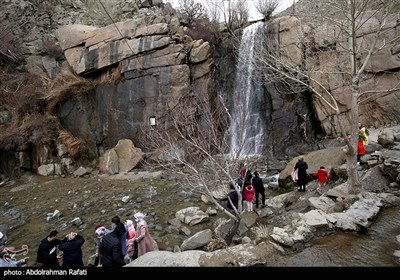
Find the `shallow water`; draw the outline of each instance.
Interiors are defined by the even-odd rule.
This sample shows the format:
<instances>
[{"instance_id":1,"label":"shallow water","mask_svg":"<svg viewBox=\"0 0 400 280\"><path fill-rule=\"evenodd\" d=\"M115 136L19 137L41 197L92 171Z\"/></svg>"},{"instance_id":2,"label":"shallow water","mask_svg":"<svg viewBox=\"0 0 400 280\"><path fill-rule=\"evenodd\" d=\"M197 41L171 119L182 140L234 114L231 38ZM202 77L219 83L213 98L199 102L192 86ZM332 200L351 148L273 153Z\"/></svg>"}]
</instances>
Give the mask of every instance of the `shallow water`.
<instances>
[{"instance_id":1,"label":"shallow water","mask_svg":"<svg viewBox=\"0 0 400 280\"><path fill-rule=\"evenodd\" d=\"M306 248L300 253L288 257L276 266L296 266L319 267L368 267L372 266L377 267L395 267L400 265L395 262L393 255L395 250L400 250L400 244L396 242L396 236L400 234L400 209L396 207L383 210L373 222L365 233L343 232L339 232L332 235L316 239L311 242L310 247Z\"/></svg>"}]
</instances>

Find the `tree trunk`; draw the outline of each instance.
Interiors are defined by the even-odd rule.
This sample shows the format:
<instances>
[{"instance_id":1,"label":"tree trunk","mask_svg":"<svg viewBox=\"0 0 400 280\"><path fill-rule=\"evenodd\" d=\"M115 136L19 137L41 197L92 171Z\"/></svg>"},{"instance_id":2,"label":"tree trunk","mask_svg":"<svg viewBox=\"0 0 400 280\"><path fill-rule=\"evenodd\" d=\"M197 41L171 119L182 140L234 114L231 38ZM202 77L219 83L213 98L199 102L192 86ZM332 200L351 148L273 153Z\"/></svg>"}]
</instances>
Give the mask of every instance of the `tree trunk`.
<instances>
[{"instance_id":1,"label":"tree trunk","mask_svg":"<svg viewBox=\"0 0 400 280\"><path fill-rule=\"evenodd\" d=\"M226 237L225 236L225 240L228 246L231 244L233 237L236 233L239 227L241 219L239 216L237 221L233 220L234 222L233 226L230 229Z\"/></svg>"},{"instance_id":2,"label":"tree trunk","mask_svg":"<svg viewBox=\"0 0 400 280\"><path fill-rule=\"evenodd\" d=\"M351 124L352 134L351 132L352 137L351 142L352 149L349 149L347 156L347 161L348 183L348 194L358 194L361 190L361 185L358 174L358 169L356 164L357 162L357 145L359 134L359 129L358 125L359 121L359 109L358 105L359 85L359 79L357 75L352 78L351 114Z\"/></svg>"}]
</instances>

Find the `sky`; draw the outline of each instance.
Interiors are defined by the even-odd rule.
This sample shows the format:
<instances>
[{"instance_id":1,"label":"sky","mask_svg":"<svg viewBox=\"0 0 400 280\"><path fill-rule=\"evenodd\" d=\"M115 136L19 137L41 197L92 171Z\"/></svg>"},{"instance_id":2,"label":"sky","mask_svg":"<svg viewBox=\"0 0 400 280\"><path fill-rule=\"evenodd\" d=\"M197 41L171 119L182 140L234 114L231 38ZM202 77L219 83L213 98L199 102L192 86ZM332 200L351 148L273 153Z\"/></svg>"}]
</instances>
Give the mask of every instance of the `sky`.
<instances>
[{"instance_id":1,"label":"sky","mask_svg":"<svg viewBox=\"0 0 400 280\"><path fill-rule=\"evenodd\" d=\"M250 6L249 7L249 20L254 20L261 19L262 17L257 11L254 6L254 3L258 0L247 0ZM297 0L278 0L279 2L276 12L280 12L289 7L295 2L297 2ZM164 0L162 1L171 3L174 8L175 8L179 7L178 0ZM206 8L207 6L206 0L196 0L194 1L203 4ZM223 0L216 0L216 2L225 1Z\"/></svg>"}]
</instances>

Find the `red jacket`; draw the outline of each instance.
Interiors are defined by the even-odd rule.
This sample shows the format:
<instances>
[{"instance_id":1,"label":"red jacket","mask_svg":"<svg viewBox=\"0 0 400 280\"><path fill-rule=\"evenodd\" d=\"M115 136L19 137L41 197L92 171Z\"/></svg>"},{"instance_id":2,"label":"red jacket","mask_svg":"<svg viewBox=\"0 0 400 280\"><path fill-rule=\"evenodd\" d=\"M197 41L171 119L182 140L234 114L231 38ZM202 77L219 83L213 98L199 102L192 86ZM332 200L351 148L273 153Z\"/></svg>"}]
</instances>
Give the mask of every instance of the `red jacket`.
<instances>
[{"instance_id":1,"label":"red jacket","mask_svg":"<svg viewBox=\"0 0 400 280\"><path fill-rule=\"evenodd\" d=\"M313 177L317 177L318 178L318 182L323 183L327 182L329 179L328 171L325 169L320 169L315 173L314 172Z\"/></svg>"},{"instance_id":2,"label":"red jacket","mask_svg":"<svg viewBox=\"0 0 400 280\"><path fill-rule=\"evenodd\" d=\"M366 152L362 139L359 139L358 141L357 150L357 154L360 155L364 155Z\"/></svg>"},{"instance_id":3,"label":"red jacket","mask_svg":"<svg viewBox=\"0 0 400 280\"><path fill-rule=\"evenodd\" d=\"M251 185L247 185L244 190L244 196L246 201L253 201L255 193L255 190L253 186Z\"/></svg>"}]
</instances>

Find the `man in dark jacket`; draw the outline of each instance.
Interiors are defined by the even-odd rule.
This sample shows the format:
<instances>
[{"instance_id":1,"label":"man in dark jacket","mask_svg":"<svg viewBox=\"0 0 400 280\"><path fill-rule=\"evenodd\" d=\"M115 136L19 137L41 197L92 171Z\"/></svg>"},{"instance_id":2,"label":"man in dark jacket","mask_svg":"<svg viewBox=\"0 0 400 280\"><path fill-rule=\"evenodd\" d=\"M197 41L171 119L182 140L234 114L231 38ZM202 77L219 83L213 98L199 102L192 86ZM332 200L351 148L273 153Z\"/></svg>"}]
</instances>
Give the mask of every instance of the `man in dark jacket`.
<instances>
[{"instance_id":1,"label":"man in dark jacket","mask_svg":"<svg viewBox=\"0 0 400 280\"><path fill-rule=\"evenodd\" d=\"M36 267L40 267L46 269L56 269L60 268L60 267L57 256L57 246L60 244L61 240L57 238L58 231L54 230L52 231L51 231L47 237L42 240L40 244L37 252Z\"/></svg>"},{"instance_id":2,"label":"man in dark jacket","mask_svg":"<svg viewBox=\"0 0 400 280\"><path fill-rule=\"evenodd\" d=\"M256 170L254 173L254 177L252 179L252 184L255 189L255 193L256 207L257 209L259 206L259 196L261 193L262 201L262 206L265 206L265 188L262 180L259 176L259 174Z\"/></svg>"},{"instance_id":3,"label":"man in dark jacket","mask_svg":"<svg viewBox=\"0 0 400 280\"><path fill-rule=\"evenodd\" d=\"M116 227L111 233L104 235L99 246L100 260L103 267L119 267L125 265L123 252L122 251L121 240L120 242L121 236L125 234L125 230L123 230L118 227ZM115 220L111 221L115 224Z\"/></svg>"}]
</instances>

